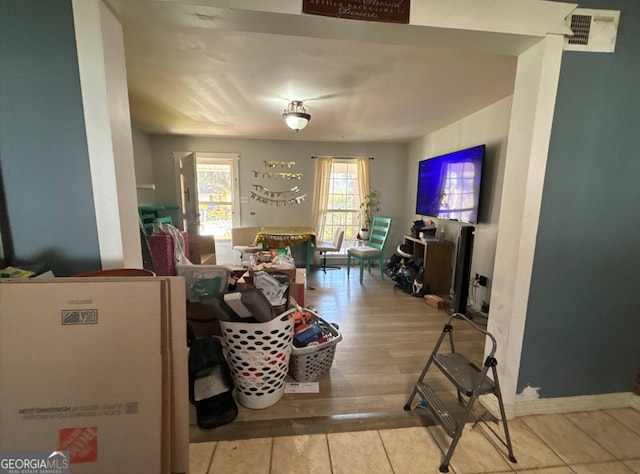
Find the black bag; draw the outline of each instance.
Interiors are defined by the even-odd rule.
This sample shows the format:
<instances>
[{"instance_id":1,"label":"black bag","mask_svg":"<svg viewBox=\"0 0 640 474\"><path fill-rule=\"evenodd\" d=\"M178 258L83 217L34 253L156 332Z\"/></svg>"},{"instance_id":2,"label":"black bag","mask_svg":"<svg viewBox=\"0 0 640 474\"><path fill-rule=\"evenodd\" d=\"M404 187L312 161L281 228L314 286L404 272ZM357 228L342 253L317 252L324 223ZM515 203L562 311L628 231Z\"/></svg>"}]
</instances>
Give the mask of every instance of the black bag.
<instances>
[{"instance_id":1,"label":"black bag","mask_svg":"<svg viewBox=\"0 0 640 474\"><path fill-rule=\"evenodd\" d=\"M198 425L202 428L209 429L229 423L237 417L238 409L232 394L234 385L229 368L223 356L222 345L219 339L215 337L194 338L190 337L189 343L190 347L188 364L189 384L189 401L195 405Z\"/></svg>"}]
</instances>

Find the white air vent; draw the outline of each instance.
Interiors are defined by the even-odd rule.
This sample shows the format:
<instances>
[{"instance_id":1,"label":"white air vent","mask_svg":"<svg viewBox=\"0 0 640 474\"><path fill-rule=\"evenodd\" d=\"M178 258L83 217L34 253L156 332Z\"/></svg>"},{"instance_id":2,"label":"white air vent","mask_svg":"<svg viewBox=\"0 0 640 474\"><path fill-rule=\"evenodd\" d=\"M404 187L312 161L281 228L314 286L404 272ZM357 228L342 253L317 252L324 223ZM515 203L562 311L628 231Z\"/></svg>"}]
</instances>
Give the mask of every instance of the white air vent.
<instances>
[{"instance_id":1,"label":"white air vent","mask_svg":"<svg viewBox=\"0 0 640 474\"><path fill-rule=\"evenodd\" d=\"M582 9L578 8L565 20L571 29L574 35L565 38L565 42L564 49L572 51L605 52L614 52L620 15L620 11L612 10Z\"/></svg>"}]
</instances>

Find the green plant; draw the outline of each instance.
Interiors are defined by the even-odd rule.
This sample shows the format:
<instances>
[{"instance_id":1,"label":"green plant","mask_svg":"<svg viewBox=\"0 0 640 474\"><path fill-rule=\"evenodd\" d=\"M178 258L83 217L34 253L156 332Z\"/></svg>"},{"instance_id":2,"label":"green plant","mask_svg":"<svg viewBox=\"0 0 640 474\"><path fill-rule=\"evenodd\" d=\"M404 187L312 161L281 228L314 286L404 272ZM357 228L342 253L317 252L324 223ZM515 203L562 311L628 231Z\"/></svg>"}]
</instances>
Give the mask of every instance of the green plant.
<instances>
[{"instance_id":1,"label":"green plant","mask_svg":"<svg viewBox=\"0 0 640 474\"><path fill-rule=\"evenodd\" d=\"M372 225L373 219L375 213L380 210L380 205L379 192L374 190L364 197L360 204L361 220L362 226L362 230L370 230Z\"/></svg>"}]
</instances>

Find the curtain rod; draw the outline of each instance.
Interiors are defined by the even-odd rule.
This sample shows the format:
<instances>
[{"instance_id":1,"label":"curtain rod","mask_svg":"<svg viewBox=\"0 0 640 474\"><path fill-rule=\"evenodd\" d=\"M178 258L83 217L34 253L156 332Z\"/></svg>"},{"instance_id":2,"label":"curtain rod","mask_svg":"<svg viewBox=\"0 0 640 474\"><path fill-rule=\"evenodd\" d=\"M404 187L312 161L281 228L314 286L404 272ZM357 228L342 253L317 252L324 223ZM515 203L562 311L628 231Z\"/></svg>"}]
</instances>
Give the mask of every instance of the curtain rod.
<instances>
[{"instance_id":1,"label":"curtain rod","mask_svg":"<svg viewBox=\"0 0 640 474\"><path fill-rule=\"evenodd\" d=\"M355 159L360 158L362 157L354 156L339 156L323 155L319 155L321 156L325 156L330 158L341 159ZM311 156L311 159L316 159L319 157L314 155L315 156ZM368 159L372 160L375 158L373 157L367 157Z\"/></svg>"}]
</instances>

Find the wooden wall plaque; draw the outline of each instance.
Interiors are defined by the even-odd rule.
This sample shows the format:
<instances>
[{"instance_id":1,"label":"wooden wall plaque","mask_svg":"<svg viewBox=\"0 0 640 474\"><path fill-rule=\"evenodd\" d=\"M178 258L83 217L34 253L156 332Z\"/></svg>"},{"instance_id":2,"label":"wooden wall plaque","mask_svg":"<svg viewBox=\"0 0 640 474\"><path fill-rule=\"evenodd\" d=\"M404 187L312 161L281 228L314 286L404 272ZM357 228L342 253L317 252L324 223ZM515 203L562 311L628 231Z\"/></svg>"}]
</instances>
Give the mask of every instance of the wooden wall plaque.
<instances>
[{"instance_id":1,"label":"wooden wall plaque","mask_svg":"<svg viewBox=\"0 0 640 474\"><path fill-rule=\"evenodd\" d=\"M399 23L409 24L410 0L352 0L348 1L336 0L303 0L303 12L310 14L358 20Z\"/></svg>"}]
</instances>

